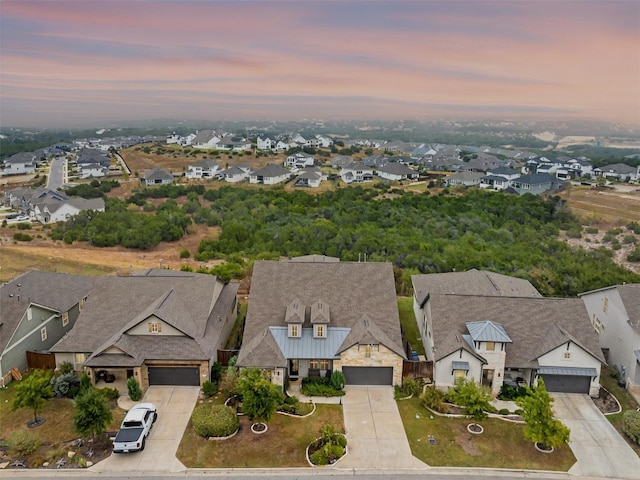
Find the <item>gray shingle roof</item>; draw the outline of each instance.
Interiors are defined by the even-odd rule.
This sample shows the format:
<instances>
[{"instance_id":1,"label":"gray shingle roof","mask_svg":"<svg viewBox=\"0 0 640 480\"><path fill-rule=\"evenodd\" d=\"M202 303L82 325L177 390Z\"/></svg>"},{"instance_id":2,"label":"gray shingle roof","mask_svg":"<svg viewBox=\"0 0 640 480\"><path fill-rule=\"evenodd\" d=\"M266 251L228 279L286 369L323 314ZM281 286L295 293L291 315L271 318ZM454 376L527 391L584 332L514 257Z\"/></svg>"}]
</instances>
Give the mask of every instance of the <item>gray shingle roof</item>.
<instances>
[{"instance_id":1,"label":"gray shingle roof","mask_svg":"<svg viewBox=\"0 0 640 480\"><path fill-rule=\"evenodd\" d=\"M493 272L472 269L465 272L449 272L434 274L413 275L411 278L416 298L420 305L423 305L429 294L438 293L474 295L495 296L508 296L541 297L541 295L529 281Z\"/></svg>"},{"instance_id":2,"label":"gray shingle roof","mask_svg":"<svg viewBox=\"0 0 640 480\"><path fill-rule=\"evenodd\" d=\"M253 173L252 176L273 177L279 177L285 175L289 175L290 171L279 165L268 165L258 170Z\"/></svg>"},{"instance_id":3,"label":"gray shingle roof","mask_svg":"<svg viewBox=\"0 0 640 480\"><path fill-rule=\"evenodd\" d=\"M243 343L238 360L240 366L269 366L286 365L285 359L269 331L270 326L285 326L285 314L288 305L297 298L307 307L321 299L330 308L330 327L351 328L353 336L368 334L372 338L377 335L381 336L374 343L383 343L389 348L397 352L403 352L393 270L391 263L356 263L334 262L317 263L295 262L257 261L254 265ZM367 330L356 326L366 315L373 326ZM310 318L305 318L304 327L311 327Z\"/></svg>"},{"instance_id":4,"label":"gray shingle roof","mask_svg":"<svg viewBox=\"0 0 640 480\"><path fill-rule=\"evenodd\" d=\"M66 312L88 295L95 281L95 277L89 277L62 273L38 271L30 271L16 278L0 287L0 353L4 350L20 321L31 303L39 305L61 313Z\"/></svg>"},{"instance_id":5,"label":"gray shingle roof","mask_svg":"<svg viewBox=\"0 0 640 480\"><path fill-rule=\"evenodd\" d=\"M506 345L506 366L517 368L536 367L538 357L569 341L575 342L600 361L605 361L599 346L597 335L594 331L584 304L580 299L520 297L498 297L467 295L432 294L430 300L433 323L433 334L437 360L461 348L473 352L463 337L468 333L467 322L481 321L489 319L502 325L513 343Z\"/></svg>"}]
</instances>

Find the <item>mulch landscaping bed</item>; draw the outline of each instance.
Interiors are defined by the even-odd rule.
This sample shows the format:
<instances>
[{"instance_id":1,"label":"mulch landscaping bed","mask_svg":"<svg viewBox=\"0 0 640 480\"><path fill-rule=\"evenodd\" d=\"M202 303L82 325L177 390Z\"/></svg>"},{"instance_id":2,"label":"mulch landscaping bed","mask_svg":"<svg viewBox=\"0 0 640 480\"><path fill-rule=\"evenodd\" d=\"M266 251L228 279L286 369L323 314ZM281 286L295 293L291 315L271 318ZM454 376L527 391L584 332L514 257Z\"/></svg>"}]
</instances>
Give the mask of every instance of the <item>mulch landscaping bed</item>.
<instances>
[{"instance_id":1,"label":"mulch landscaping bed","mask_svg":"<svg viewBox=\"0 0 640 480\"><path fill-rule=\"evenodd\" d=\"M594 403L603 414L607 414L618 413L620 409L619 405L613 395L605 389L601 387L599 393L599 397L591 399Z\"/></svg>"}]
</instances>

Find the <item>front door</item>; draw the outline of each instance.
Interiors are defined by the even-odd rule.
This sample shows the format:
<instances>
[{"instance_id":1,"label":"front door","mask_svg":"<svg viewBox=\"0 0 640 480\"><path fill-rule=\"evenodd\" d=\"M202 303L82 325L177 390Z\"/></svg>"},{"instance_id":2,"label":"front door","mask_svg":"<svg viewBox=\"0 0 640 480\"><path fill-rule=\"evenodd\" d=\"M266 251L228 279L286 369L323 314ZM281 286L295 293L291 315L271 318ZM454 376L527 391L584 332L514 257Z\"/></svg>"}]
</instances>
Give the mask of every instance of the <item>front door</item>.
<instances>
[{"instance_id":1,"label":"front door","mask_svg":"<svg viewBox=\"0 0 640 480\"><path fill-rule=\"evenodd\" d=\"M487 387L492 387L494 375L494 370L492 369L484 369L482 373L482 385L489 386Z\"/></svg>"},{"instance_id":2,"label":"front door","mask_svg":"<svg viewBox=\"0 0 640 480\"><path fill-rule=\"evenodd\" d=\"M290 359L289 364L289 376L292 377L298 377L299 375L299 360L297 359Z\"/></svg>"}]
</instances>

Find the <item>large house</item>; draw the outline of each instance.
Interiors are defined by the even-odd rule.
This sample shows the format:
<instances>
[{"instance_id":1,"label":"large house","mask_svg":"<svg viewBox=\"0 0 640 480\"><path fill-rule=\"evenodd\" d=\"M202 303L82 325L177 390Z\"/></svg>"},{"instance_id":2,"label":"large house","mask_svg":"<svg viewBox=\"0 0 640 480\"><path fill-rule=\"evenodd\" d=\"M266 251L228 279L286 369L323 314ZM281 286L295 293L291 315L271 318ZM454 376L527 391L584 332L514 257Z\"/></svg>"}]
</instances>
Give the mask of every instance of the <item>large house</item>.
<instances>
[{"instance_id":1,"label":"large house","mask_svg":"<svg viewBox=\"0 0 640 480\"><path fill-rule=\"evenodd\" d=\"M390 162L378 168L376 172L379 177L384 179L393 181L412 180L418 179L419 175L418 173L402 163Z\"/></svg>"},{"instance_id":2,"label":"large house","mask_svg":"<svg viewBox=\"0 0 640 480\"><path fill-rule=\"evenodd\" d=\"M535 195L549 191L556 191L564 186L565 182L551 174L547 173L535 173L533 174L525 175L511 181L511 184L507 191L511 191L520 195L530 193Z\"/></svg>"},{"instance_id":3,"label":"large house","mask_svg":"<svg viewBox=\"0 0 640 480\"><path fill-rule=\"evenodd\" d=\"M0 173L3 175L14 175L35 173L38 160L36 154L32 152L21 152L3 160L3 167Z\"/></svg>"},{"instance_id":4,"label":"large house","mask_svg":"<svg viewBox=\"0 0 640 480\"><path fill-rule=\"evenodd\" d=\"M534 385L538 378L543 378L548 391L559 392L586 393L596 397L599 393L599 377L604 358L584 304L580 299L560 298L543 298L528 281L494 273L471 270L472 271L413 276L415 316L428 360L433 362L434 380L437 387L446 388L453 386L457 378L470 378L490 388L493 394L498 394L503 384L518 385Z\"/></svg>"},{"instance_id":5,"label":"large house","mask_svg":"<svg viewBox=\"0 0 640 480\"><path fill-rule=\"evenodd\" d=\"M213 160L209 159L204 159L200 161L189 165L186 172L185 176L190 179L195 179L212 178L216 177L221 170L217 164Z\"/></svg>"},{"instance_id":6,"label":"large house","mask_svg":"<svg viewBox=\"0 0 640 480\"><path fill-rule=\"evenodd\" d=\"M155 167L144 175L143 181L146 186L163 185L172 184L174 180L172 173L160 167Z\"/></svg>"},{"instance_id":7,"label":"large house","mask_svg":"<svg viewBox=\"0 0 640 480\"><path fill-rule=\"evenodd\" d=\"M65 221L84 210L105 211L105 200L101 198L90 199L86 199L79 197L70 197L61 192L41 187L36 189L20 187L4 193L4 204L28 216L32 219L44 223L49 223L61 221Z\"/></svg>"},{"instance_id":8,"label":"large house","mask_svg":"<svg viewBox=\"0 0 640 480\"><path fill-rule=\"evenodd\" d=\"M251 169L247 167L243 168L241 166L237 166L233 165L223 170L218 174L218 178L227 182L232 183L236 183L244 181L250 177Z\"/></svg>"},{"instance_id":9,"label":"large house","mask_svg":"<svg viewBox=\"0 0 640 480\"><path fill-rule=\"evenodd\" d=\"M301 168L310 167L314 166L315 159L313 155L310 155L303 152L297 152L287 157L285 164L286 167L293 168Z\"/></svg>"},{"instance_id":10,"label":"large house","mask_svg":"<svg viewBox=\"0 0 640 480\"><path fill-rule=\"evenodd\" d=\"M132 276L108 276L97 278L73 329L51 348L58 366L63 362L71 362L77 370L84 370L95 380L98 371L104 370L122 380L134 376L144 389L150 385L200 385L210 378L211 367L217 359L217 350L223 348L235 321L237 284L226 284L212 275L157 269L135 272Z\"/></svg>"},{"instance_id":11,"label":"large house","mask_svg":"<svg viewBox=\"0 0 640 480\"><path fill-rule=\"evenodd\" d=\"M354 162L347 165L343 165L339 174L342 181L348 184L351 183L355 183L368 182L373 180L373 169L365 165L361 162Z\"/></svg>"},{"instance_id":12,"label":"large house","mask_svg":"<svg viewBox=\"0 0 640 480\"><path fill-rule=\"evenodd\" d=\"M634 182L638 180L640 167L632 167L628 165L620 163L594 168L591 174L595 177L602 176L607 179L611 179L624 182Z\"/></svg>"},{"instance_id":13,"label":"large house","mask_svg":"<svg viewBox=\"0 0 640 480\"><path fill-rule=\"evenodd\" d=\"M293 381L309 376L325 376L336 370L342 371L348 384L370 384L389 385L401 383L403 362L406 358L399 318L392 264L388 263L366 263L274 261L256 261L254 266L244 333L244 341L238 356L237 366L261 368L268 372L273 383L284 386L287 378Z\"/></svg>"},{"instance_id":14,"label":"large house","mask_svg":"<svg viewBox=\"0 0 640 480\"><path fill-rule=\"evenodd\" d=\"M283 182L288 180L290 176L290 171L279 165L268 165L250 174L249 181L250 183L257 184L271 185Z\"/></svg>"},{"instance_id":15,"label":"large house","mask_svg":"<svg viewBox=\"0 0 640 480\"><path fill-rule=\"evenodd\" d=\"M39 271L30 271L0 286L0 377L3 385L11 380L11 370L15 368L22 372L28 367L27 352L46 352L67 333L72 329L82 309L94 282L94 278L70 274Z\"/></svg>"},{"instance_id":16,"label":"large house","mask_svg":"<svg viewBox=\"0 0 640 480\"><path fill-rule=\"evenodd\" d=\"M626 381L629 387L640 385L640 284L630 284L612 286L584 293L579 295L583 300L590 317L593 328L599 337L600 345L606 353L608 363L613 366L620 372L622 380Z\"/></svg>"}]
</instances>

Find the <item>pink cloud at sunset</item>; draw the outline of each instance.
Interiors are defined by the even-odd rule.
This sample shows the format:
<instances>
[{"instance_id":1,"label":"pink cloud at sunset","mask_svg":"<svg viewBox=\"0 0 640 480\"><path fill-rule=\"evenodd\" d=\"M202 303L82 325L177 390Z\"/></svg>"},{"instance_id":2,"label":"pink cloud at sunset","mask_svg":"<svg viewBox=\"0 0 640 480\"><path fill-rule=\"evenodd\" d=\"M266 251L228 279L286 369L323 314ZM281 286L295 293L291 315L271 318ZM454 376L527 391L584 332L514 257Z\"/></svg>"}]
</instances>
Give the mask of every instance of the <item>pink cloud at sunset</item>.
<instances>
[{"instance_id":1,"label":"pink cloud at sunset","mask_svg":"<svg viewBox=\"0 0 640 480\"><path fill-rule=\"evenodd\" d=\"M3 0L0 4L0 113L3 125L45 125L158 118L227 119L328 117L343 118L408 118L414 116L495 116L495 112L511 118L584 118L640 124L640 2L618 1L596 2L486 2L370 1L154 2L47 2Z\"/></svg>"}]
</instances>

